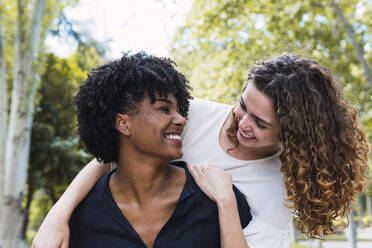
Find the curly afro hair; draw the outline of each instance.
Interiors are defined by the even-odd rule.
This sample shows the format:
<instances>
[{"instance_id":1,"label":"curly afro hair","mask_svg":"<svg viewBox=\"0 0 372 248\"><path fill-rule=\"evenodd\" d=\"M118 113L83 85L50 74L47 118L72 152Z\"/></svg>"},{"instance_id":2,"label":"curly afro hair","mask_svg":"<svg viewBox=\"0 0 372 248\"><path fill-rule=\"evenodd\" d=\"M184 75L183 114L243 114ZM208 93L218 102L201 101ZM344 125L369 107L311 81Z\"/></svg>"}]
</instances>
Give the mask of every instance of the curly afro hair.
<instances>
[{"instance_id":1,"label":"curly afro hair","mask_svg":"<svg viewBox=\"0 0 372 248\"><path fill-rule=\"evenodd\" d=\"M151 101L155 102L155 91L161 96L173 95L177 100L180 113L182 116L187 117L191 97L190 92L191 88L184 75L175 69L176 64L171 59L147 55L144 51L133 55L127 53L123 54L122 58L95 68L89 73L87 79L82 83L74 100L77 107L78 132L88 151L100 161L107 163L112 162L117 162L118 154L119 134L115 127L115 120L117 113L134 113L142 99L146 96L150 97Z\"/></svg>"},{"instance_id":2,"label":"curly afro hair","mask_svg":"<svg viewBox=\"0 0 372 248\"><path fill-rule=\"evenodd\" d=\"M285 177L289 206L293 210L301 231L310 237L315 238L334 233L334 220L348 215L356 194L361 192L366 187L368 180L365 173L368 168L368 152L369 148L364 130L359 123L356 111L345 99L340 88L335 82L330 72L313 60L302 58L290 54L280 56L273 59L256 63L250 70L247 82L255 84L256 88L272 99L274 108L278 115L281 128L280 133L282 171ZM236 138L237 122L236 117L234 124L229 128L228 135L231 141L237 146L238 142Z\"/></svg>"}]
</instances>

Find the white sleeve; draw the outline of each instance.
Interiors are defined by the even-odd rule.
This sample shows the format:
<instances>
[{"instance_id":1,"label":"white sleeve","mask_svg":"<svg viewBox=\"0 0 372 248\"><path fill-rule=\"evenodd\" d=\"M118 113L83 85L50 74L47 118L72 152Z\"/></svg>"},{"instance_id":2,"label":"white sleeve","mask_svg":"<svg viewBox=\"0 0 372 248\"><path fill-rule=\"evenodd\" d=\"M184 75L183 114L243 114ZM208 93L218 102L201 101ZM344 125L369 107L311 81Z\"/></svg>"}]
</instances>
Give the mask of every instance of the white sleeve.
<instances>
[{"instance_id":1,"label":"white sleeve","mask_svg":"<svg viewBox=\"0 0 372 248\"><path fill-rule=\"evenodd\" d=\"M255 222L253 219L249 224L243 231L249 248L290 248L290 232L282 229L276 229L264 224Z\"/></svg>"},{"instance_id":2,"label":"white sleeve","mask_svg":"<svg viewBox=\"0 0 372 248\"><path fill-rule=\"evenodd\" d=\"M114 170L115 169L117 169L118 165L117 167L117 162L111 162L110 165L110 172Z\"/></svg>"}]
</instances>

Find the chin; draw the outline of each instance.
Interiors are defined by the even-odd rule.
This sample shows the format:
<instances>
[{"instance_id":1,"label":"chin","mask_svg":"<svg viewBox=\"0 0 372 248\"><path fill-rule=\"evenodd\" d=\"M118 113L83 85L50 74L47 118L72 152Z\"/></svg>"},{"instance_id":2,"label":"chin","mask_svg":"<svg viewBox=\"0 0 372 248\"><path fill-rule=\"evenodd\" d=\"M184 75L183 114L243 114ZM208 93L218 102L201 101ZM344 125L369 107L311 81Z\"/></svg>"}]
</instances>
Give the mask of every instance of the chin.
<instances>
[{"instance_id":1,"label":"chin","mask_svg":"<svg viewBox=\"0 0 372 248\"><path fill-rule=\"evenodd\" d=\"M174 152L171 154L169 154L168 158L169 158L168 160L170 161L180 159L183 155L182 151L177 151L179 152Z\"/></svg>"},{"instance_id":2,"label":"chin","mask_svg":"<svg viewBox=\"0 0 372 248\"><path fill-rule=\"evenodd\" d=\"M183 153L182 152L178 152L177 155L175 155L174 159L180 159L183 155Z\"/></svg>"}]
</instances>

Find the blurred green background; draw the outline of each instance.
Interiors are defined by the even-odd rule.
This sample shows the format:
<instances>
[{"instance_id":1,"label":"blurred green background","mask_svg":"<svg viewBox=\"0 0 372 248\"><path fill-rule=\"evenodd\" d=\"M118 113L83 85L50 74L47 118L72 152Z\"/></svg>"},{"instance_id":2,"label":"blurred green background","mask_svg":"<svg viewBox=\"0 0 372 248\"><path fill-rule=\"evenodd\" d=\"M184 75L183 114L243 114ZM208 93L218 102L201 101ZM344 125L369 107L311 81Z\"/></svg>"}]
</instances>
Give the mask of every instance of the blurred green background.
<instances>
[{"instance_id":1,"label":"blurred green background","mask_svg":"<svg viewBox=\"0 0 372 248\"><path fill-rule=\"evenodd\" d=\"M343 89L345 95L358 111L359 117L365 128L370 142L372 138L372 3L368 0L347 0L329 1L309 0L305 1L285 0L194 0L186 15L185 20L172 37L167 55L174 59L193 87L193 95L233 105L242 89L250 66L258 60L265 59L286 52L290 52L314 59L331 70ZM34 108L27 182L23 205L25 215L22 234L29 245L50 207L55 203L76 174L92 157L85 152L75 133L76 129L76 117L72 99L79 85L90 69L108 60L107 54L108 44L95 40L92 34L80 31L74 23L66 17L65 11L79 5L78 0L64 0L58 1L46 0L41 27L41 36L38 54L32 64L32 70L40 76L33 102ZM7 113L11 108L11 94L16 63L15 41L19 38L15 26L21 8L23 12L23 24L31 23L32 15L35 6L33 1L19 0L0 0L1 16L1 37L2 61L5 65L5 74L7 98ZM367 191L358 196L355 213L359 228L367 228L371 226L372 210L372 183ZM56 52L44 44L47 37L67 37L77 44L69 57L59 57ZM29 27L25 26L25 40L30 39L31 34L26 33ZM169 1L156 0L167 6ZM370 170L369 175L372 180L372 174Z\"/></svg>"}]
</instances>

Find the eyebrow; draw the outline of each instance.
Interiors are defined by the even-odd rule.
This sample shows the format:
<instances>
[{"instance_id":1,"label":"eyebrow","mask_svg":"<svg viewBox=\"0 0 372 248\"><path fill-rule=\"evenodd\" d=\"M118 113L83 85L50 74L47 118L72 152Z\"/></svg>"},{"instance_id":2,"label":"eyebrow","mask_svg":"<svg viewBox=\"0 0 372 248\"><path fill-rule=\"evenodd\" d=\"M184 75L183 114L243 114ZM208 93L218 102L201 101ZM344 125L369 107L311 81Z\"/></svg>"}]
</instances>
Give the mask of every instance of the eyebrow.
<instances>
[{"instance_id":1,"label":"eyebrow","mask_svg":"<svg viewBox=\"0 0 372 248\"><path fill-rule=\"evenodd\" d=\"M165 102L171 104L171 101L165 98L157 98L154 100L154 104L156 101L160 101Z\"/></svg>"},{"instance_id":2,"label":"eyebrow","mask_svg":"<svg viewBox=\"0 0 372 248\"><path fill-rule=\"evenodd\" d=\"M259 121L264 123L265 124L269 126L273 126L274 125L268 122L253 114L252 114L254 117L255 118Z\"/></svg>"},{"instance_id":3,"label":"eyebrow","mask_svg":"<svg viewBox=\"0 0 372 248\"><path fill-rule=\"evenodd\" d=\"M269 126L273 126L273 124L262 119L256 115L252 114L253 117L257 120ZM245 112L247 112L247 109L242 97L243 96L240 96L240 100L239 101L240 105Z\"/></svg>"}]
</instances>

